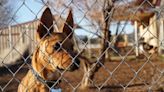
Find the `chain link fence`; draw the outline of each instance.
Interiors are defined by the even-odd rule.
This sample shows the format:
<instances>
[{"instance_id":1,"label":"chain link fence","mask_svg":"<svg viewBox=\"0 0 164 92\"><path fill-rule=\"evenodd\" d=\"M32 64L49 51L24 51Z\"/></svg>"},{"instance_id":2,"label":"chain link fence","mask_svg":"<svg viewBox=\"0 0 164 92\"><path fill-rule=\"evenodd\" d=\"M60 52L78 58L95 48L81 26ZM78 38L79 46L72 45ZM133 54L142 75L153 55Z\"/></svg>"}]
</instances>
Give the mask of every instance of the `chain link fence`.
<instances>
[{"instance_id":1,"label":"chain link fence","mask_svg":"<svg viewBox=\"0 0 164 92\"><path fill-rule=\"evenodd\" d=\"M27 92L35 85L37 80L44 85L52 92L72 92L76 91L81 92L164 92L164 58L163 54L164 50L164 23L163 10L164 1L160 0L16 0L12 1L8 1L9 6L14 6L12 10L13 12L10 16L6 16L8 20L0 19L0 86L0 91L5 92L16 92L19 85L23 85ZM53 52L59 56L54 57L47 53L46 50L37 49L44 47L48 49L52 48L48 45L44 45L43 40L46 39L53 38L54 34L50 33L52 27L55 33L64 33L65 29L73 31L66 37L62 36L64 40L56 47L56 43L49 41L58 49ZM59 65L50 61L54 58L59 62L60 58L65 59L61 52L67 54L72 59L72 63L65 69L60 69ZM50 18L41 19L43 13L48 6L52 12L53 20L53 25L47 27L46 21L51 21ZM45 71L50 64L55 67L55 76L59 76L54 81L49 79L51 77L48 70ZM35 80L28 76L25 80L32 82L32 85L26 86L21 82L23 78L29 74L28 71L32 71L33 76L35 76ZM47 30L45 36L42 36L41 41L37 41L37 33L40 26ZM47 62L42 65L38 63L33 66L34 58L48 58ZM70 21L70 11L72 11L73 20L74 24L71 25ZM79 68L73 71L68 71L71 66L73 65ZM0 6L0 11L7 8L1 1ZM76 59L82 57L87 58L84 60L80 60L80 64L76 62ZM85 84L90 86L80 89L81 85ZM36 67L41 67L39 73L35 72L37 71ZM46 78L39 74L43 72L46 74ZM51 81L51 86L44 80ZM37 50L42 55L36 55ZM75 46L69 46L72 42ZM72 40L70 38L71 34L73 34ZM74 49L70 51L71 47ZM47 35L51 35L48 38ZM35 90L34 92L40 92Z\"/></svg>"}]
</instances>

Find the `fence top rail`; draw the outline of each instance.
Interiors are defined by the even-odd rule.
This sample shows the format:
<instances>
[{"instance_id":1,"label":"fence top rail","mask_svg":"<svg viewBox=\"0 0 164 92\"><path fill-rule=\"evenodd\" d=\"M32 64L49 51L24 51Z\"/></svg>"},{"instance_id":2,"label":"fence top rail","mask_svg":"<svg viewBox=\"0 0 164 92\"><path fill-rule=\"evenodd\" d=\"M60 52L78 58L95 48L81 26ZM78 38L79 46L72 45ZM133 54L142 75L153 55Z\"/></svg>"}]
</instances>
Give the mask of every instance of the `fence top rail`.
<instances>
[{"instance_id":1,"label":"fence top rail","mask_svg":"<svg viewBox=\"0 0 164 92\"><path fill-rule=\"evenodd\" d=\"M16 36L21 34L20 33L11 33L12 36ZM10 34L8 33L3 34L5 33L3 33L1 34L0 35L1 36L8 36Z\"/></svg>"},{"instance_id":2,"label":"fence top rail","mask_svg":"<svg viewBox=\"0 0 164 92\"><path fill-rule=\"evenodd\" d=\"M30 21L18 24L10 25L10 27L16 27L28 24L33 23L39 21L39 19L35 19L35 20ZM7 29L9 27L7 26L5 27L1 27L0 30Z\"/></svg>"}]
</instances>

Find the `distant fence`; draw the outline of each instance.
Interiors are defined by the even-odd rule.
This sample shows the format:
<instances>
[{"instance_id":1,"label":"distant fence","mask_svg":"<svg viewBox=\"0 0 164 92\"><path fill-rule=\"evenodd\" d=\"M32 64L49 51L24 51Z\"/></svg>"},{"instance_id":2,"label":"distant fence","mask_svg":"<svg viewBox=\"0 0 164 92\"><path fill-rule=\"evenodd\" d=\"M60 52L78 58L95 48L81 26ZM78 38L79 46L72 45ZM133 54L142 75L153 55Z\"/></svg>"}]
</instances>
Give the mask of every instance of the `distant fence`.
<instances>
[{"instance_id":1,"label":"distant fence","mask_svg":"<svg viewBox=\"0 0 164 92\"><path fill-rule=\"evenodd\" d=\"M4 52L3 51L6 49L10 49L11 47L11 49L17 45L18 43L21 44L29 44L30 47L34 47L34 45L35 41L34 33L35 33L38 23L38 20L35 20L33 21L21 24L10 26L0 29L0 54ZM31 53L33 50L33 48L31 48L30 51ZM32 41L34 41L34 42L30 43Z\"/></svg>"}]
</instances>

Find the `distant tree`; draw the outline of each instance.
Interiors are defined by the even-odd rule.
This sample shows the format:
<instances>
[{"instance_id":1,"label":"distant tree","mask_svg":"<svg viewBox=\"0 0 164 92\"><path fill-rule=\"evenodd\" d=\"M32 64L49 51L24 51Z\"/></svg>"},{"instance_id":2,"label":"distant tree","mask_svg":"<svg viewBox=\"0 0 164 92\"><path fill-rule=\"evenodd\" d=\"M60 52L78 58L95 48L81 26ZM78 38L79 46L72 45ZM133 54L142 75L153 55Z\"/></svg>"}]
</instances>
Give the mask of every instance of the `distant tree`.
<instances>
[{"instance_id":1,"label":"distant tree","mask_svg":"<svg viewBox=\"0 0 164 92\"><path fill-rule=\"evenodd\" d=\"M12 18L12 13L11 15L12 11L11 13L12 9L9 2L10 1L12 0L0 0L0 29L1 27L5 27L10 24L9 23L9 22Z\"/></svg>"}]
</instances>

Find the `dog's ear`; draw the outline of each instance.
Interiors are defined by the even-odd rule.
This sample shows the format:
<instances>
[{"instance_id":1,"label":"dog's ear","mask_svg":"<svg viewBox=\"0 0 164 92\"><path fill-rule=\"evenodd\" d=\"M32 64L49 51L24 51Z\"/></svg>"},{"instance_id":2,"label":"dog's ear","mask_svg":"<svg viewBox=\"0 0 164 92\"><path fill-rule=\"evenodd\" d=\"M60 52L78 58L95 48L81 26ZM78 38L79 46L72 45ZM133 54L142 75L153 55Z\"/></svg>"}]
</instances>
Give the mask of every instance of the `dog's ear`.
<instances>
[{"instance_id":1,"label":"dog's ear","mask_svg":"<svg viewBox=\"0 0 164 92\"><path fill-rule=\"evenodd\" d=\"M63 33L64 33L68 36L70 37L68 38L72 38L73 32L74 20L73 21L72 9L70 9L69 13L63 28Z\"/></svg>"},{"instance_id":2,"label":"dog's ear","mask_svg":"<svg viewBox=\"0 0 164 92\"><path fill-rule=\"evenodd\" d=\"M41 17L39 27L38 25L37 34L37 40L41 40L40 39L45 37L49 35L53 32L53 16L49 8L46 8Z\"/></svg>"}]
</instances>

